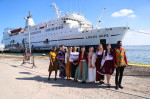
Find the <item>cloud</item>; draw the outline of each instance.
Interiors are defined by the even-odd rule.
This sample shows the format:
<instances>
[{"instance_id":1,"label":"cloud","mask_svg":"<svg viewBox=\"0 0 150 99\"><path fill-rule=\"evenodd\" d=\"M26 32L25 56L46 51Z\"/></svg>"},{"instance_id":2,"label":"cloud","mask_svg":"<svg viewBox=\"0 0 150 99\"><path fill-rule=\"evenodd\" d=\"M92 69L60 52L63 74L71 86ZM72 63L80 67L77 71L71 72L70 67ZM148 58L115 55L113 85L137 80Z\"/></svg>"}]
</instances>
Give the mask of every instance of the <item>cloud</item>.
<instances>
[{"instance_id":1,"label":"cloud","mask_svg":"<svg viewBox=\"0 0 150 99\"><path fill-rule=\"evenodd\" d=\"M133 30L138 33L149 34L150 36L150 30Z\"/></svg>"},{"instance_id":2,"label":"cloud","mask_svg":"<svg viewBox=\"0 0 150 99\"><path fill-rule=\"evenodd\" d=\"M128 31L125 35L123 41L123 45L150 45L150 39L149 41L150 35L150 30L133 30L135 31L131 30L133 31Z\"/></svg>"},{"instance_id":3,"label":"cloud","mask_svg":"<svg viewBox=\"0 0 150 99\"><path fill-rule=\"evenodd\" d=\"M115 12L110 16L115 17L120 17L129 16L127 15L131 14L135 12L133 10L123 9L117 12Z\"/></svg>"}]
</instances>

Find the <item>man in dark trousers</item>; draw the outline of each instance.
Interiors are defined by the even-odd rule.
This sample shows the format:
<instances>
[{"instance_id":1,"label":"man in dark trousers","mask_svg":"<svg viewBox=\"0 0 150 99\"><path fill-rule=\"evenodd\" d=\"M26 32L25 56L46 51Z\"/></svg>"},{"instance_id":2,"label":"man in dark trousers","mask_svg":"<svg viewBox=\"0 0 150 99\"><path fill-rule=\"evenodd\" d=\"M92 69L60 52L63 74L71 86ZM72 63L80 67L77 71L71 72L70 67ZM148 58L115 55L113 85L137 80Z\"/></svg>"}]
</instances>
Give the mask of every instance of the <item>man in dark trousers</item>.
<instances>
[{"instance_id":1,"label":"man in dark trousers","mask_svg":"<svg viewBox=\"0 0 150 99\"><path fill-rule=\"evenodd\" d=\"M116 86L116 90L118 90L118 88L124 89L123 88L121 84L123 76L124 68L127 66L128 62L127 64L127 59L126 55L125 50L126 49L122 48L122 41L118 41L117 44L117 46L114 50L113 58L114 58L113 62L116 69L115 82Z\"/></svg>"}]
</instances>

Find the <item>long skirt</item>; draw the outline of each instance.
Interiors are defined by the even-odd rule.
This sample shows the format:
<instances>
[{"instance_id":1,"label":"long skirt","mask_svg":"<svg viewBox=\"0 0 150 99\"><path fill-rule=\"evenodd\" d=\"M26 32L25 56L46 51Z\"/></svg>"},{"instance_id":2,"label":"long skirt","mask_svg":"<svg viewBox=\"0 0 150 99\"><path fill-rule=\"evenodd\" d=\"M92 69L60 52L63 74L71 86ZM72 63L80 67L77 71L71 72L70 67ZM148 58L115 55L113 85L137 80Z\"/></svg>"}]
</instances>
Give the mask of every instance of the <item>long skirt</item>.
<instances>
[{"instance_id":1,"label":"long skirt","mask_svg":"<svg viewBox=\"0 0 150 99\"><path fill-rule=\"evenodd\" d=\"M100 71L101 63L103 55L104 54L100 55L97 55L96 64L95 62L96 66L96 81L104 80L104 75L99 74L98 72Z\"/></svg>"},{"instance_id":2,"label":"long skirt","mask_svg":"<svg viewBox=\"0 0 150 99\"><path fill-rule=\"evenodd\" d=\"M81 80L85 82L88 80L88 65L86 61L80 61L79 66L77 68L75 76L75 79Z\"/></svg>"},{"instance_id":3,"label":"long skirt","mask_svg":"<svg viewBox=\"0 0 150 99\"><path fill-rule=\"evenodd\" d=\"M70 60L67 60L66 67L66 75L67 77L71 77L71 64L72 66L71 62L68 61Z\"/></svg>"},{"instance_id":4,"label":"long skirt","mask_svg":"<svg viewBox=\"0 0 150 99\"><path fill-rule=\"evenodd\" d=\"M94 82L96 79L96 68L92 69L94 68L88 68L88 81L90 82Z\"/></svg>"},{"instance_id":5,"label":"long skirt","mask_svg":"<svg viewBox=\"0 0 150 99\"><path fill-rule=\"evenodd\" d=\"M59 67L57 59L52 58L53 63L53 67L51 61L50 63L48 71L50 72L55 71L56 71L60 68Z\"/></svg>"},{"instance_id":6,"label":"long skirt","mask_svg":"<svg viewBox=\"0 0 150 99\"><path fill-rule=\"evenodd\" d=\"M72 63L71 68L71 77L74 78L75 77L75 73L77 68L77 66ZM79 61L77 60L75 61L73 62L76 63Z\"/></svg>"},{"instance_id":7,"label":"long skirt","mask_svg":"<svg viewBox=\"0 0 150 99\"><path fill-rule=\"evenodd\" d=\"M65 66L65 61L60 60L58 61L59 63L59 68L60 72L59 77L63 78L66 77Z\"/></svg>"},{"instance_id":8,"label":"long skirt","mask_svg":"<svg viewBox=\"0 0 150 99\"><path fill-rule=\"evenodd\" d=\"M112 75L114 71L114 67L113 60L109 60L105 61L104 65L100 70L100 74L105 75Z\"/></svg>"}]
</instances>

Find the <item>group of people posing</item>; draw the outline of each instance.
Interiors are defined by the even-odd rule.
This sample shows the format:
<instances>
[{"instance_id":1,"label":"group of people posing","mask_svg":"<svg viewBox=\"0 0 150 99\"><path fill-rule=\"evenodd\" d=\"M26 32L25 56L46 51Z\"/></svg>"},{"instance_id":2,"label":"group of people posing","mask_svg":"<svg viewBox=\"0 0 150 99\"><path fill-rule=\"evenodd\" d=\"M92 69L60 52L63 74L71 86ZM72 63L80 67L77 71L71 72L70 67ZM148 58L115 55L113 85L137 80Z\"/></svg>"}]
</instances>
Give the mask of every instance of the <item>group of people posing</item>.
<instances>
[{"instance_id":1,"label":"group of people posing","mask_svg":"<svg viewBox=\"0 0 150 99\"><path fill-rule=\"evenodd\" d=\"M75 82L76 81L80 81L83 83L87 83L85 82L91 83L95 83L97 80L100 84L104 84L104 76L106 76L108 89L111 85L110 82L111 76L114 72L115 69L116 71L115 79L116 89L120 88L122 89L123 88L121 84L123 75L124 67L128 66L127 65L127 60L124 47L123 49L122 46L122 41L118 41L117 43L117 47L112 50L111 48L111 44L107 44L106 46L106 50L103 49L103 45L101 44L99 44L96 50L96 52L94 52L94 48L91 46L90 45L88 53L86 53L85 46L81 47L80 52L77 52L77 47L75 46L71 47L67 47L67 51L65 51L65 46L61 46L61 50L59 52L55 51L58 49L55 47L53 47L53 49L49 54L50 63L48 71L49 71L49 75L48 80L50 80L50 78L52 71L55 71L55 80L57 80L57 71L60 70L59 78L65 79L65 77L68 79L73 78Z\"/></svg>"}]
</instances>

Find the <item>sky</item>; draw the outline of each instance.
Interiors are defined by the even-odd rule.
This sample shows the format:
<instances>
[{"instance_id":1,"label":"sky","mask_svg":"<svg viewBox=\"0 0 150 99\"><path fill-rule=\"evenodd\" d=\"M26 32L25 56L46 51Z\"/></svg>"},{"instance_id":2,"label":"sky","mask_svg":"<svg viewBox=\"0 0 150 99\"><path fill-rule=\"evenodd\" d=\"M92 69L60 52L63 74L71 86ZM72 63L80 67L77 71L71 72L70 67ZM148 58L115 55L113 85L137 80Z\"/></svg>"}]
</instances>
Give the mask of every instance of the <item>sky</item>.
<instances>
[{"instance_id":1,"label":"sky","mask_svg":"<svg viewBox=\"0 0 150 99\"><path fill-rule=\"evenodd\" d=\"M64 15L66 12L71 13L75 12L78 13L82 12L80 13L87 19L95 26L97 22L97 21L101 14L104 8L106 8L106 9L101 19L101 22L99 23L99 27L115 27L124 26L128 25L129 26L131 30L128 31L125 36L123 42L124 45L150 45L150 12L150 0L0 0L0 41L2 40L3 34L4 29L8 27L11 28L20 28L20 27L24 28L25 24L25 19L23 18L28 16L29 11L31 12L33 16L32 17L35 23L36 24L37 24L44 21L49 20L56 17L54 7L50 7L51 3L56 3L59 9L59 11L62 11L61 15Z\"/></svg>"}]
</instances>

